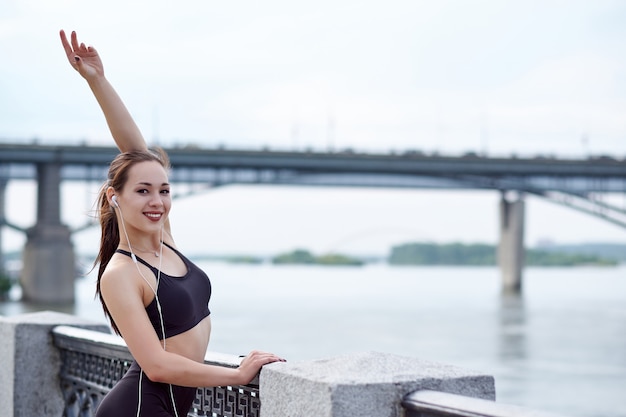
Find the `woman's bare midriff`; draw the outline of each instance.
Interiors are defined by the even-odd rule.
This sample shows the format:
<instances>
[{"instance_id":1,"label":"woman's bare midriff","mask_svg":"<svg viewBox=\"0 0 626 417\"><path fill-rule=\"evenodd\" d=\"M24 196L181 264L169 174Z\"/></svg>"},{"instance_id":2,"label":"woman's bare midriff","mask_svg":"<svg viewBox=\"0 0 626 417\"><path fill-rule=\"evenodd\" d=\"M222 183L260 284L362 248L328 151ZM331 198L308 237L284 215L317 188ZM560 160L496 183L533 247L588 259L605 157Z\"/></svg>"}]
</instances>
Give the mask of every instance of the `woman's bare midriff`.
<instances>
[{"instance_id":1,"label":"woman's bare midriff","mask_svg":"<svg viewBox=\"0 0 626 417\"><path fill-rule=\"evenodd\" d=\"M205 357L210 337L211 329L211 323L210 316L207 316L194 327L188 331L166 339L166 350L170 352L178 354L198 362L203 362Z\"/></svg>"}]
</instances>

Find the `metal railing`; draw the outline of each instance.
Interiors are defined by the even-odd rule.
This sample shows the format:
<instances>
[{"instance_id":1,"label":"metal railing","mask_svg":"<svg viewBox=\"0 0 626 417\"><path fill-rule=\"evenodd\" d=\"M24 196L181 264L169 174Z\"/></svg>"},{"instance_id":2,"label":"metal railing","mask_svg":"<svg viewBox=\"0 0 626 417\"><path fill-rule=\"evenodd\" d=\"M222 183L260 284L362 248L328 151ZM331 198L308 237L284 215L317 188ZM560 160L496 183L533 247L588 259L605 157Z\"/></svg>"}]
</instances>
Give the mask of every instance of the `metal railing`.
<instances>
[{"instance_id":1,"label":"metal railing","mask_svg":"<svg viewBox=\"0 0 626 417\"><path fill-rule=\"evenodd\" d=\"M56 326L52 332L54 344L61 354L60 385L64 400L64 417L91 417L104 397L124 374L134 360L122 339L115 335L68 326ZM405 396L401 404L404 417L518 417L522 416L543 417L555 417L555 414L497 402L431 390L419 390ZM244 386L234 386L199 388L188 417L210 416L215 417L259 417L260 413L259 382L257 377L251 384ZM238 366L239 358L235 356L215 353L207 353L204 363L232 368Z\"/></svg>"},{"instance_id":2,"label":"metal railing","mask_svg":"<svg viewBox=\"0 0 626 417\"><path fill-rule=\"evenodd\" d=\"M418 390L406 396L402 402L405 417L519 417L523 416L542 417L557 417L557 415L552 413L541 411L533 410L523 407L513 405L497 403L497 402L442 392L426 390Z\"/></svg>"},{"instance_id":3,"label":"metal railing","mask_svg":"<svg viewBox=\"0 0 626 417\"><path fill-rule=\"evenodd\" d=\"M65 405L64 417L91 417L104 397L129 368L133 359L122 339L114 335L67 326L57 326L52 330L54 342L61 355L60 383ZM237 416L258 417L260 412L258 377L251 384L243 386L207 387L197 389L196 396L188 417L212 416L217 417L232 417ZM207 353L204 363L232 368L238 366L238 357L215 353Z\"/></svg>"}]
</instances>

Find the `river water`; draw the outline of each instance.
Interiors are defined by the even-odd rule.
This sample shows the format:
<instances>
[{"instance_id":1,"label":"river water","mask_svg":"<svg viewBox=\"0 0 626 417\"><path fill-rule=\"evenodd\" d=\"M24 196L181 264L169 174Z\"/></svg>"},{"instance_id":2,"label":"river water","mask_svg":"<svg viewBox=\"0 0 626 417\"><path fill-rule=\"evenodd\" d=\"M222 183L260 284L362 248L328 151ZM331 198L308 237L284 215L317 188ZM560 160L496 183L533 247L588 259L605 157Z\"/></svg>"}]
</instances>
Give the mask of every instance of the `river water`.
<instances>
[{"instance_id":1,"label":"river water","mask_svg":"<svg viewBox=\"0 0 626 417\"><path fill-rule=\"evenodd\" d=\"M575 416L626 416L626 267L526 268L522 297L501 296L498 269L489 267L395 267L379 264L356 267L237 265L221 263L199 263L212 279L213 293L211 304L213 332L209 350L241 355L252 349L272 350L292 361L310 360L366 351L379 351L452 364L495 376L497 401ZM98 302L93 299L94 277L89 276L78 281L76 306L56 309L100 321L104 320ZM46 307L7 302L0 304L0 314L9 315Z\"/></svg>"}]
</instances>

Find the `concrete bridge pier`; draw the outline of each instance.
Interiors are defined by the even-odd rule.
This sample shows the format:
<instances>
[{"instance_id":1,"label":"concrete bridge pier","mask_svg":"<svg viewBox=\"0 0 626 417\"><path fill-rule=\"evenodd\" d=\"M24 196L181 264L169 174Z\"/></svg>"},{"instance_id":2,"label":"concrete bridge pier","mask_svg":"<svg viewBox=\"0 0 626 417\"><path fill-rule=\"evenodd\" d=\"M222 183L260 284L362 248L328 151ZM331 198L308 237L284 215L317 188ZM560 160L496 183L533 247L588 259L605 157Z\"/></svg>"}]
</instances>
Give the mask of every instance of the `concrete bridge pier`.
<instances>
[{"instance_id":1,"label":"concrete bridge pier","mask_svg":"<svg viewBox=\"0 0 626 417\"><path fill-rule=\"evenodd\" d=\"M4 224L6 217L5 193L8 181L0 179L0 272L5 272L5 261L3 245L3 230Z\"/></svg>"},{"instance_id":2,"label":"concrete bridge pier","mask_svg":"<svg viewBox=\"0 0 626 417\"><path fill-rule=\"evenodd\" d=\"M521 293L522 287L522 275L524 263L524 229L525 207L523 194L519 193L515 193L517 199L510 201L507 197L506 193L503 193L500 203L500 239L498 247L498 263L500 268L502 280L502 292L508 294L516 294Z\"/></svg>"},{"instance_id":3,"label":"concrete bridge pier","mask_svg":"<svg viewBox=\"0 0 626 417\"><path fill-rule=\"evenodd\" d=\"M37 220L35 226L27 230L27 240L23 254L23 266L20 282L24 299L29 301L47 303L61 303L74 302L75 258L69 228L61 223L60 208L61 165L57 163L38 164L37 169L38 190L37 199Z\"/></svg>"}]
</instances>

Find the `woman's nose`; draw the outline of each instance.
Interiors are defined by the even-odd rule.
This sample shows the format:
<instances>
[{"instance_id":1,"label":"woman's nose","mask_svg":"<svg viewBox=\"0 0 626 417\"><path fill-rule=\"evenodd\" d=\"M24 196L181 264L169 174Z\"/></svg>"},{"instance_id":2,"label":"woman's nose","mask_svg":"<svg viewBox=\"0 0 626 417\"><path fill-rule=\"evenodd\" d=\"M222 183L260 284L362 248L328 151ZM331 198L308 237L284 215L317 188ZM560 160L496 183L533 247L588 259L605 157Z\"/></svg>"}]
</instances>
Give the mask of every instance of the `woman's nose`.
<instances>
[{"instance_id":1,"label":"woman's nose","mask_svg":"<svg viewBox=\"0 0 626 417\"><path fill-rule=\"evenodd\" d=\"M163 201L162 197L160 193L156 193L158 194L153 194L151 200L150 199L150 204L153 206L161 206L163 205Z\"/></svg>"}]
</instances>

